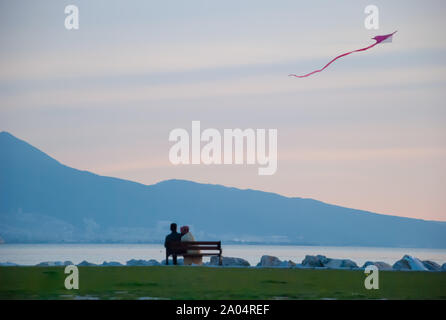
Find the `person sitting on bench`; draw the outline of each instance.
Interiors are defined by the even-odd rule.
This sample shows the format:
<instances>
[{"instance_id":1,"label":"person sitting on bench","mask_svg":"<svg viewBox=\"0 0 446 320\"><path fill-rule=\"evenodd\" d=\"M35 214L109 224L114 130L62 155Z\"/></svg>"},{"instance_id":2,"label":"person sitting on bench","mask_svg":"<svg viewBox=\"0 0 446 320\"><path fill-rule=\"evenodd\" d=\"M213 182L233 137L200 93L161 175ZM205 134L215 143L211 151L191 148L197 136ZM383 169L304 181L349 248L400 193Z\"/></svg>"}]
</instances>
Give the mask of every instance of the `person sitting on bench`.
<instances>
[{"instance_id":1,"label":"person sitting on bench","mask_svg":"<svg viewBox=\"0 0 446 320\"><path fill-rule=\"evenodd\" d=\"M195 239L191 232L190 233L189 228L188 226L184 226L180 228L181 236L181 241L195 241ZM202 256L191 256L185 255L184 258L184 265L189 265L193 264L200 265L202 264ZM188 249L187 254L200 254L200 250L189 250Z\"/></svg>"},{"instance_id":2,"label":"person sitting on bench","mask_svg":"<svg viewBox=\"0 0 446 320\"><path fill-rule=\"evenodd\" d=\"M166 249L166 265L168 265L168 258L171 254L173 259L173 264L176 265L177 263L177 253L179 252L172 252L170 249L170 244L173 242L177 242L181 241L181 234L177 232L177 224L173 222L170 226L171 233L170 234L166 236L164 245Z\"/></svg>"}]
</instances>

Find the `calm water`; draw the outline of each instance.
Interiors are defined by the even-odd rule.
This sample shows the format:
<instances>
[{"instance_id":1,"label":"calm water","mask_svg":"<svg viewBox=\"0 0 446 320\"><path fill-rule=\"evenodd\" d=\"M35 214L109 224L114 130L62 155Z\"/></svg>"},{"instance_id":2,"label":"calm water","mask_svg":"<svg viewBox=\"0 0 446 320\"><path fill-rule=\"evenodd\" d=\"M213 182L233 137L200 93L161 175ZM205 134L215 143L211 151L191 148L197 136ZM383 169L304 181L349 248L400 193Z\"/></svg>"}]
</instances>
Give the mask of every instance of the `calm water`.
<instances>
[{"instance_id":1,"label":"calm water","mask_svg":"<svg viewBox=\"0 0 446 320\"><path fill-rule=\"evenodd\" d=\"M76 264L84 260L95 263L101 263L105 261L116 261L124 264L131 259L155 259L159 261L164 259L165 252L162 245L154 244L1 244L0 249L0 262L12 262L22 265L33 265L45 261L62 261L69 260ZM446 263L446 249L420 249L398 248L356 247L328 247L306 246L277 246L255 245L223 245L223 255L243 258L249 261L251 265L256 265L262 255L273 255L282 260L291 260L299 264L306 255L312 255L321 254L331 258L347 258L353 260L360 266L367 260L382 261L392 264L401 258L406 253L424 260L431 260L441 264Z\"/></svg>"}]
</instances>

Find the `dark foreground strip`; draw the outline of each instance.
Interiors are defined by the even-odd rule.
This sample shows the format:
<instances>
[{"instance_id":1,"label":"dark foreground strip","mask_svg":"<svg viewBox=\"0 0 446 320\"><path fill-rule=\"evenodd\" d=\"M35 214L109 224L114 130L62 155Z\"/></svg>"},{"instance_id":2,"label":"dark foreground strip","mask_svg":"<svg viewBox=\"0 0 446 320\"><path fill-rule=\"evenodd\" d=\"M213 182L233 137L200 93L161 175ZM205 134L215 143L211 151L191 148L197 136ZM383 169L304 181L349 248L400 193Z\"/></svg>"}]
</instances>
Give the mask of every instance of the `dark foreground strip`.
<instances>
[{"instance_id":1,"label":"dark foreground strip","mask_svg":"<svg viewBox=\"0 0 446 320\"><path fill-rule=\"evenodd\" d=\"M82 300L78 301L30 300L16 300L12 301L0 301L0 306L3 314L10 310L15 318L31 314L37 316L51 319L69 316L82 319L96 317L101 320L105 316L122 317L126 319L138 314L147 319L252 319L287 319L312 318L322 319L326 317L344 317L360 319L369 318L386 318L390 315L395 315L402 319L408 319L413 317L417 311L426 310L434 314L437 309L440 315L446 304L443 300L428 301L412 300L385 301L367 300L350 301L346 300L334 301L312 300L307 301L285 300L231 300L211 301L207 300L151 301L115 301L111 300L103 301L90 301Z\"/></svg>"}]
</instances>

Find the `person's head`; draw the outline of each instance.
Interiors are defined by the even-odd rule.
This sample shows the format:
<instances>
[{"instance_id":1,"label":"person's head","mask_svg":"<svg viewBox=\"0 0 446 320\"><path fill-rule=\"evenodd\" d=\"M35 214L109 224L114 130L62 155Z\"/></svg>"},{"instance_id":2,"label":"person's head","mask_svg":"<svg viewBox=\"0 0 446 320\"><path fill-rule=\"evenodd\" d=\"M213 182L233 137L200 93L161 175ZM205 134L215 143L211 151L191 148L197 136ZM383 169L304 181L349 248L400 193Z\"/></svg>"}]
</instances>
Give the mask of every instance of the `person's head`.
<instances>
[{"instance_id":1,"label":"person's head","mask_svg":"<svg viewBox=\"0 0 446 320\"><path fill-rule=\"evenodd\" d=\"M187 226L182 226L180 229L181 234L183 235L189 232L189 227Z\"/></svg>"},{"instance_id":2,"label":"person's head","mask_svg":"<svg viewBox=\"0 0 446 320\"><path fill-rule=\"evenodd\" d=\"M172 232L176 232L177 230L177 224L175 223L171 223L170 228L170 229Z\"/></svg>"}]
</instances>

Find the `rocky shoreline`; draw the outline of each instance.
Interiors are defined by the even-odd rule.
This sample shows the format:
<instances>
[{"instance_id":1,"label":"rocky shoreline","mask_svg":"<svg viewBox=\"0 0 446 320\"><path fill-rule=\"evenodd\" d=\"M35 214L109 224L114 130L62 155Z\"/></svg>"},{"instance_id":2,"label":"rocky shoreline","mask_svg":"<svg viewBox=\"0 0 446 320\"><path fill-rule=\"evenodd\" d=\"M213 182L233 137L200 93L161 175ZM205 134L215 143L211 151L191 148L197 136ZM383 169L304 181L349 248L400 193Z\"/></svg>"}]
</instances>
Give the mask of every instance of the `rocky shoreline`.
<instances>
[{"instance_id":1,"label":"rocky shoreline","mask_svg":"<svg viewBox=\"0 0 446 320\"><path fill-rule=\"evenodd\" d=\"M379 270L388 271L421 271L442 272L446 272L446 262L440 266L438 263L428 260L421 260L410 255L406 255L392 265L381 261L367 261L360 267L353 261L349 259L338 259L328 258L322 255L306 255L304 259L301 263L296 263L290 260L284 262L275 256L264 255L256 266L251 266L249 262L242 258L230 257L222 257L222 263L223 267L230 267L283 268L318 269L364 270L368 265L375 265ZM134 259L127 261L125 265L119 262L111 261L109 262L105 261L101 264L92 263L84 260L76 266L101 266L105 267L112 266L165 266L165 260L159 262L153 259L147 260L139 260ZM73 265L72 261L47 261L34 265L38 267L61 266ZM219 267L218 262L218 257L214 256L207 262L202 265L204 266ZM24 266L11 262L0 262L0 266ZM178 265L184 265L183 259L178 259ZM168 265L172 265L171 260Z\"/></svg>"}]
</instances>

